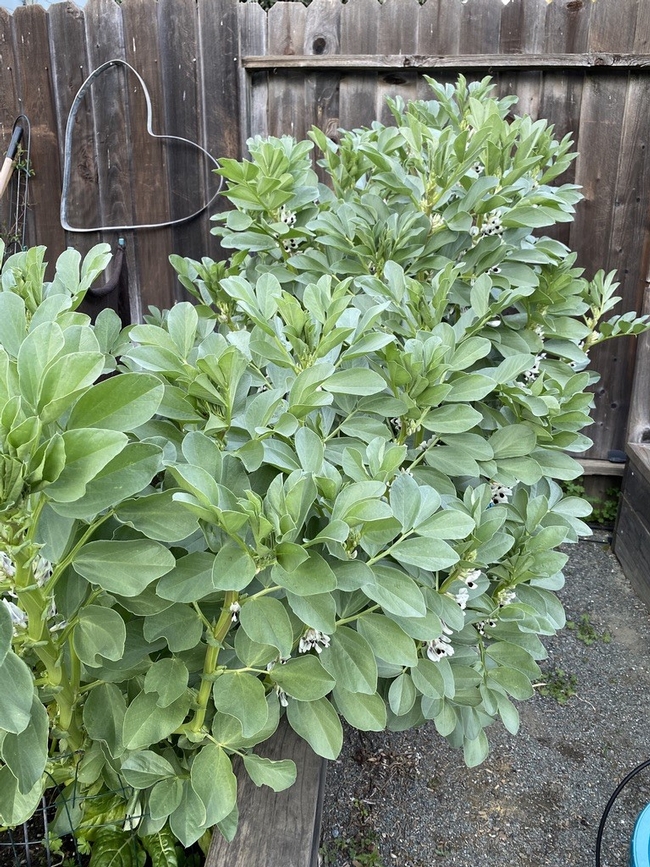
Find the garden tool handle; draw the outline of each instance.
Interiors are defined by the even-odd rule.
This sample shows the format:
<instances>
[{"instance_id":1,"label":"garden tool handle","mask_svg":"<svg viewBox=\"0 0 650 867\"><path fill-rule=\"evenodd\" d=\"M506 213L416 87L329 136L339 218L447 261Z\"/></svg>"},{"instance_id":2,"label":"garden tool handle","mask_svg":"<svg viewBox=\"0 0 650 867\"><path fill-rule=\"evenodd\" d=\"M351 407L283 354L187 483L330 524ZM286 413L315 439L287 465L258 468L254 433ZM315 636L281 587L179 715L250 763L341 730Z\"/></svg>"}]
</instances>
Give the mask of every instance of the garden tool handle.
<instances>
[{"instance_id":1,"label":"garden tool handle","mask_svg":"<svg viewBox=\"0 0 650 867\"><path fill-rule=\"evenodd\" d=\"M23 134L23 128L17 124L14 128L5 159L0 170L0 200L8 187L13 170L15 158L19 143Z\"/></svg>"}]
</instances>

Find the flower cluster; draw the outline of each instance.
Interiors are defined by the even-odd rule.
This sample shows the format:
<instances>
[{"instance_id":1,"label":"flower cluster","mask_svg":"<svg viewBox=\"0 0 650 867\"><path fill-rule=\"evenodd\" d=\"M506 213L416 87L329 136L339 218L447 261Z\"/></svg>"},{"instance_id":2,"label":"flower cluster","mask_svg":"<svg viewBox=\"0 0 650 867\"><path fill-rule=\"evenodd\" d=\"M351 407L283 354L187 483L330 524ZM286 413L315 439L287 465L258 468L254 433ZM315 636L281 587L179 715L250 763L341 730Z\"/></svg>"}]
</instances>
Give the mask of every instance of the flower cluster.
<instances>
[{"instance_id":1,"label":"flower cluster","mask_svg":"<svg viewBox=\"0 0 650 867\"><path fill-rule=\"evenodd\" d=\"M501 484L495 481L491 481L490 485L491 489L491 500L493 505L497 505L507 503L509 502L509 497L512 496L513 492L512 488Z\"/></svg>"},{"instance_id":2,"label":"flower cluster","mask_svg":"<svg viewBox=\"0 0 650 867\"><path fill-rule=\"evenodd\" d=\"M428 642L426 652L428 658L432 661L436 662L445 657L450 657L454 655L454 649L452 645L450 636L454 633L443 622L443 634L439 637Z\"/></svg>"},{"instance_id":3,"label":"flower cluster","mask_svg":"<svg viewBox=\"0 0 650 867\"><path fill-rule=\"evenodd\" d=\"M302 636L299 643L299 653L306 653L313 649L320 654L323 648L328 648L330 644L330 636L316 629L309 627Z\"/></svg>"}]
</instances>

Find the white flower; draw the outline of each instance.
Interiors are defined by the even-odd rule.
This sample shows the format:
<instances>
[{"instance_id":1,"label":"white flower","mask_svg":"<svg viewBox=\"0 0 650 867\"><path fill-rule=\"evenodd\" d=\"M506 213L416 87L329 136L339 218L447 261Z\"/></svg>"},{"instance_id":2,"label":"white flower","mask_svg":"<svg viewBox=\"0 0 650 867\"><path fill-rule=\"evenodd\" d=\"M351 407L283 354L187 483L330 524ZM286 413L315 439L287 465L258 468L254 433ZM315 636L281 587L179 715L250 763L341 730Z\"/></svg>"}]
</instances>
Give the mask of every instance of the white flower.
<instances>
[{"instance_id":1,"label":"white flower","mask_svg":"<svg viewBox=\"0 0 650 867\"><path fill-rule=\"evenodd\" d=\"M10 615L12 623L16 627L27 628L27 614L15 604L3 598L3 603Z\"/></svg>"},{"instance_id":2,"label":"white flower","mask_svg":"<svg viewBox=\"0 0 650 867\"><path fill-rule=\"evenodd\" d=\"M290 227L294 226L296 222L296 214L288 209L283 205L280 210L280 221L289 226Z\"/></svg>"},{"instance_id":3,"label":"white flower","mask_svg":"<svg viewBox=\"0 0 650 867\"><path fill-rule=\"evenodd\" d=\"M495 235L503 233L503 228L499 212L495 211L488 215L487 215L483 222L480 230L482 235Z\"/></svg>"},{"instance_id":4,"label":"white flower","mask_svg":"<svg viewBox=\"0 0 650 867\"><path fill-rule=\"evenodd\" d=\"M455 600L462 610L465 610L466 608L469 597L469 592L467 587L463 587L457 592L455 596Z\"/></svg>"},{"instance_id":5,"label":"white flower","mask_svg":"<svg viewBox=\"0 0 650 867\"><path fill-rule=\"evenodd\" d=\"M443 658L453 656L454 652L454 648L451 646L449 637L443 635L440 638L434 639L428 642L426 651L428 658L432 661L436 662Z\"/></svg>"},{"instance_id":6,"label":"white flower","mask_svg":"<svg viewBox=\"0 0 650 867\"><path fill-rule=\"evenodd\" d=\"M497 328L501 326L501 321L498 317L494 319L490 320L487 322L487 326L495 328Z\"/></svg>"},{"instance_id":7,"label":"white flower","mask_svg":"<svg viewBox=\"0 0 650 867\"><path fill-rule=\"evenodd\" d=\"M323 648L328 648L330 644L330 637L324 633L310 627L305 632L301 638L299 644L299 653L306 653L314 649L320 654Z\"/></svg>"},{"instance_id":8,"label":"white flower","mask_svg":"<svg viewBox=\"0 0 650 867\"><path fill-rule=\"evenodd\" d=\"M288 697L286 693L280 686L276 686L276 690L279 700L281 707L288 707Z\"/></svg>"},{"instance_id":9,"label":"white flower","mask_svg":"<svg viewBox=\"0 0 650 867\"><path fill-rule=\"evenodd\" d=\"M241 610L241 605L236 601L230 605L229 610L231 613L231 620L234 624L238 621L239 613Z\"/></svg>"},{"instance_id":10,"label":"white flower","mask_svg":"<svg viewBox=\"0 0 650 867\"><path fill-rule=\"evenodd\" d=\"M496 600L500 608L504 607L512 602L516 599L516 595L514 592L504 589L497 594Z\"/></svg>"},{"instance_id":11,"label":"white flower","mask_svg":"<svg viewBox=\"0 0 650 867\"><path fill-rule=\"evenodd\" d=\"M493 481L490 483L491 489L491 494L492 504L496 505L509 502L508 498L513 495L513 490L509 487L502 485L497 482Z\"/></svg>"},{"instance_id":12,"label":"white flower","mask_svg":"<svg viewBox=\"0 0 650 867\"><path fill-rule=\"evenodd\" d=\"M42 587L50 579L52 572L52 564L39 555L37 555L34 560L32 569L34 578L37 584Z\"/></svg>"},{"instance_id":13,"label":"white flower","mask_svg":"<svg viewBox=\"0 0 650 867\"><path fill-rule=\"evenodd\" d=\"M474 569L467 573L462 579L466 585L469 590L474 590L477 586L477 582L481 575L481 569Z\"/></svg>"},{"instance_id":14,"label":"white flower","mask_svg":"<svg viewBox=\"0 0 650 867\"><path fill-rule=\"evenodd\" d=\"M6 552L0 552L0 576L3 576L7 578L13 578L16 572L15 565Z\"/></svg>"},{"instance_id":15,"label":"white flower","mask_svg":"<svg viewBox=\"0 0 650 867\"><path fill-rule=\"evenodd\" d=\"M541 353L536 356L533 365L529 370L525 371L524 376L527 382L535 381L539 375L540 371L540 363L547 357L545 353Z\"/></svg>"}]
</instances>

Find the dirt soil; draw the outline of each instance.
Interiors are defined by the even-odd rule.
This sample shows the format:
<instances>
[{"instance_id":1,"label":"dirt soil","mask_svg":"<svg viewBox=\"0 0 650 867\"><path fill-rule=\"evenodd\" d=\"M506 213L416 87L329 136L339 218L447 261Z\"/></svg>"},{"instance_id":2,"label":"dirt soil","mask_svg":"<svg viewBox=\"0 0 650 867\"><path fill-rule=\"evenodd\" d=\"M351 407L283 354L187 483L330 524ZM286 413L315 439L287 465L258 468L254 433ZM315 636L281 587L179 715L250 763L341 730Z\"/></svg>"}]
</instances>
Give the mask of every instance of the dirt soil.
<instances>
[{"instance_id":1,"label":"dirt soil","mask_svg":"<svg viewBox=\"0 0 650 867\"><path fill-rule=\"evenodd\" d=\"M603 810L614 788L631 769L650 757L650 619L647 609L634 593L610 548L608 533L596 532L592 538L567 548L566 587L559 593L573 627L545 641L550 656L541 665L547 682L530 701L519 703L521 730L514 738L496 723L488 732L492 753L481 767L467 770L459 753L451 749L431 724L403 734L347 732L342 756L329 764L323 819L321 862L332 867L550 867L594 867L596 835ZM650 799L650 767L631 780L609 815L603 841L601 867L627 867L633 822Z\"/></svg>"}]
</instances>

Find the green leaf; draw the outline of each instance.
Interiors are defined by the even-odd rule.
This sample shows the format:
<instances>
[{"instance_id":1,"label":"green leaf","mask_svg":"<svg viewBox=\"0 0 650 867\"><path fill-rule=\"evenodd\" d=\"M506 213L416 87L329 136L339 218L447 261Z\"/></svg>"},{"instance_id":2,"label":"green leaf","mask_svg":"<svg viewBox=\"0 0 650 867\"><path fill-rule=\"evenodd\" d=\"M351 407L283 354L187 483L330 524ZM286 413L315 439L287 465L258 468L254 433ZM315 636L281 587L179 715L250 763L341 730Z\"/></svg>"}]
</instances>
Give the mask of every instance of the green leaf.
<instances>
[{"instance_id":1,"label":"green leaf","mask_svg":"<svg viewBox=\"0 0 650 867\"><path fill-rule=\"evenodd\" d=\"M14 359L18 355L26 330L26 321L25 304L20 296L11 292L0 292L0 344Z\"/></svg>"},{"instance_id":2,"label":"green leaf","mask_svg":"<svg viewBox=\"0 0 650 867\"><path fill-rule=\"evenodd\" d=\"M407 673L403 673L394 679L391 683L388 694L389 704L392 712L397 716L403 716L409 713L414 706L417 694L411 678Z\"/></svg>"},{"instance_id":3,"label":"green leaf","mask_svg":"<svg viewBox=\"0 0 650 867\"><path fill-rule=\"evenodd\" d=\"M65 466L58 477L47 489L47 496L55 502L69 503L79 499L84 495L87 484L114 458L121 452L127 442L125 433L109 430L94 430L66 430L62 435L66 459Z\"/></svg>"},{"instance_id":4,"label":"green leaf","mask_svg":"<svg viewBox=\"0 0 650 867\"><path fill-rule=\"evenodd\" d=\"M432 698L442 698L446 692L444 678L438 664L426 659L419 659L416 666L411 669L411 678L416 688L425 696Z\"/></svg>"},{"instance_id":5,"label":"green leaf","mask_svg":"<svg viewBox=\"0 0 650 867\"><path fill-rule=\"evenodd\" d=\"M240 721L233 716L219 712L215 713L212 722L212 735L219 744L227 749L249 749L269 739L275 732L279 724L280 712L279 699L274 691L267 695L268 716L267 721L263 728L252 737L248 738L243 736Z\"/></svg>"},{"instance_id":6,"label":"green leaf","mask_svg":"<svg viewBox=\"0 0 650 867\"><path fill-rule=\"evenodd\" d=\"M168 826L166 826L157 833L141 837L142 844L145 850L151 859L152 867L178 867L178 860L176 844L176 839Z\"/></svg>"},{"instance_id":7,"label":"green leaf","mask_svg":"<svg viewBox=\"0 0 650 867\"><path fill-rule=\"evenodd\" d=\"M57 323L51 321L40 324L28 333L21 345L17 354L17 370L21 394L32 407L36 409L46 369L59 354L64 350L65 342L62 330Z\"/></svg>"},{"instance_id":8,"label":"green leaf","mask_svg":"<svg viewBox=\"0 0 650 867\"><path fill-rule=\"evenodd\" d=\"M475 530L475 520L468 515L455 509L445 509L437 512L425 521L417 525L416 530L419 535L439 539L465 539Z\"/></svg>"},{"instance_id":9,"label":"green leaf","mask_svg":"<svg viewBox=\"0 0 650 867\"><path fill-rule=\"evenodd\" d=\"M251 754L243 755L244 765L248 774L257 787L265 785L277 792L282 791L290 787L296 781L296 764L291 760L272 760Z\"/></svg>"},{"instance_id":10,"label":"green leaf","mask_svg":"<svg viewBox=\"0 0 650 867\"><path fill-rule=\"evenodd\" d=\"M530 679L528 676L514 669L502 665L488 672L488 678L496 682L514 698L519 700L528 699L534 694Z\"/></svg>"},{"instance_id":11,"label":"green leaf","mask_svg":"<svg viewBox=\"0 0 650 867\"><path fill-rule=\"evenodd\" d=\"M48 366L43 379L36 408L42 421L47 424L60 417L72 404L80 392L92 385L102 372L104 365L104 355L100 352L89 351L67 354L58 358Z\"/></svg>"},{"instance_id":12,"label":"green leaf","mask_svg":"<svg viewBox=\"0 0 650 867\"><path fill-rule=\"evenodd\" d=\"M329 593L316 594L308 596L297 596L287 591L286 597L288 605L295 615L306 625L330 635L336 630L336 605L333 595Z\"/></svg>"},{"instance_id":13,"label":"green leaf","mask_svg":"<svg viewBox=\"0 0 650 867\"><path fill-rule=\"evenodd\" d=\"M417 655L415 642L394 622L384 615L370 613L359 617L357 623L358 632L368 641L376 657L397 665L413 666L417 664Z\"/></svg>"},{"instance_id":14,"label":"green leaf","mask_svg":"<svg viewBox=\"0 0 650 867\"><path fill-rule=\"evenodd\" d=\"M83 721L86 730L91 739L105 743L110 753L115 758L123 753L123 739L122 737L124 718L126 711L126 703L122 693L116 685L109 683L102 683L90 690L83 708Z\"/></svg>"},{"instance_id":15,"label":"green leaf","mask_svg":"<svg viewBox=\"0 0 650 867\"><path fill-rule=\"evenodd\" d=\"M90 428L127 432L135 429L151 419L160 405L164 392L164 386L157 377L143 373L125 373L105 380L95 385L77 401L68 420L67 429Z\"/></svg>"},{"instance_id":16,"label":"green leaf","mask_svg":"<svg viewBox=\"0 0 650 867\"><path fill-rule=\"evenodd\" d=\"M355 395L364 396L377 394L386 388L386 382L380 374L363 367L357 367L338 371L325 380L322 386L325 391L338 394Z\"/></svg>"},{"instance_id":17,"label":"green leaf","mask_svg":"<svg viewBox=\"0 0 650 867\"><path fill-rule=\"evenodd\" d=\"M466 403L481 400L489 394L495 387L495 383L492 378L478 373L464 374L466 373L459 373L452 379L448 381L451 386L451 390L446 394L445 401L451 403Z\"/></svg>"},{"instance_id":18,"label":"green leaf","mask_svg":"<svg viewBox=\"0 0 650 867\"><path fill-rule=\"evenodd\" d=\"M72 565L76 572L91 582L110 592L125 596L137 596L153 581L170 571L174 567L176 562L172 553L161 544L148 540L110 540L91 542L82 547L74 559Z\"/></svg>"},{"instance_id":19,"label":"green leaf","mask_svg":"<svg viewBox=\"0 0 650 867\"><path fill-rule=\"evenodd\" d=\"M184 779L181 799L178 805L170 817L170 827L172 831L184 847L188 848L201 837L205 828L206 818L206 808L201 798L195 791L189 779Z\"/></svg>"},{"instance_id":20,"label":"green leaf","mask_svg":"<svg viewBox=\"0 0 650 867\"><path fill-rule=\"evenodd\" d=\"M188 686L189 673L185 664L177 658L163 658L153 663L145 675L144 684L144 693L157 693L157 704L161 707L167 707L183 695Z\"/></svg>"},{"instance_id":21,"label":"green leaf","mask_svg":"<svg viewBox=\"0 0 650 867\"><path fill-rule=\"evenodd\" d=\"M136 789L146 789L161 780L176 777L176 772L173 766L162 756L150 750L140 750L129 755L121 764L121 771L128 785Z\"/></svg>"},{"instance_id":22,"label":"green leaf","mask_svg":"<svg viewBox=\"0 0 650 867\"><path fill-rule=\"evenodd\" d=\"M336 589L337 584L335 575L328 563L316 552L310 550L308 558L289 571L276 564L271 571L271 577L273 582L285 588L290 592L299 596L310 596L329 592Z\"/></svg>"},{"instance_id":23,"label":"green leaf","mask_svg":"<svg viewBox=\"0 0 650 867\"><path fill-rule=\"evenodd\" d=\"M473 739L464 739L463 744L463 749L464 761L468 768L475 767L483 762L487 758L489 751L489 744L485 733L481 730L477 738Z\"/></svg>"},{"instance_id":24,"label":"green leaf","mask_svg":"<svg viewBox=\"0 0 650 867\"><path fill-rule=\"evenodd\" d=\"M46 710L37 695L33 695L29 725L20 733L7 732L2 740L1 749L2 758L18 781L18 792L22 795L27 795L40 781L46 766L48 758L49 734L49 720Z\"/></svg>"},{"instance_id":25,"label":"green leaf","mask_svg":"<svg viewBox=\"0 0 650 867\"><path fill-rule=\"evenodd\" d=\"M84 495L79 499L72 502L56 504L55 509L59 514L68 517L91 519L105 509L114 506L144 489L161 467L162 450L158 446L145 443L128 443L118 455L108 462L87 485Z\"/></svg>"},{"instance_id":26,"label":"green leaf","mask_svg":"<svg viewBox=\"0 0 650 867\"><path fill-rule=\"evenodd\" d=\"M366 640L354 630L349 627L344 626L338 628L332 637L330 646L322 651L319 657L322 666L334 679L336 683L351 691L367 694L373 694L377 688L377 666L373 650Z\"/></svg>"},{"instance_id":27,"label":"green leaf","mask_svg":"<svg viewBox=\"0 0 650 867\"><path fill-rule=\"evenodd\" d=\"M293 632L290 620L285 608L279 600L269 597L253 598L243 604L240 613L240 624L250 639L260 644L267 644L277 648L282 657L290 657L293 643Z\"/></svg>"},{"instance_id":28,"label":"green leaf","mask_svg":"<svg viewBox=\"0 0 650 867\"><path fill-rule=\"evenodd\" d=\"M228 541L219 549L213 564L211 579L212 590L227 590L240 591L245 589L254 578L257 570L255 562L250 554L232 541Z\"/></svg>"},{"instance_id":29,"label":"green leaf","mask_svg":"<svg viewBox=\"0 0 650 867\"><path fill-rule=\"evenodd\" d=\"M16 734L23 732L30 722L34 685L31 671L21 658L12 651L8 651L0 667L0 695L2 699L0 703L0 730Z\"/></svg>"},{"instance_id":30,"label":"green leaf","mask_svg":"<svg viewBox=\"0 0 650 867\"><path fill-rule=\"evenodd\" d=\"M237 793L237 781L232 769L230 758L222 748L213 744L208 744L200 749L193 760L190 773L192 787L201 800L205 808L206 818L203 824L210 827L226 818L232 811L236 805Z\"/></svg>"},{"instance_id":31,"label":"green leaf","mask_svg":"<svg viewBox=\"0 0 650 867\"><path fill-rule=\"evenodd\" d=\"M199 645L203 631L203 624L197 612L189 605L181 603L176 603L162 611L146 618L143 627L143 633L146 640L153 643L160 638L164 638L170 650L175 653L193 649Z\"/></svg>"},{"instance_id":32,"label":"green leaf","mask_svg":"<svg viewBox=\"0 0 650 867\"><path fill-rule=\"evenodd\" d=\"M178 559L174 568L163 576L158 582L156 589L157 594L164 599L180 602L190 603L195 602L214 592L212 582L213 568L215 561L214 555L205 551L197 551Z\"/></svg>"},{"instance_id":33,"label":"green leaf","mask_svg":"<svg viewBox=\"0 0 650 867\"><path fill-rule=\"evenodd\" d=\"M43 781L39 780L28 793L22 794L19 790L18 781L8 766L0 767L0 823L10 827L14 827L29 820L35 811L40 801L44 787Z\"/></svg>"},{"instance_id":34,"label":"green leaf","mask_svg":"<svg viewBox=\"0 0 650 867\"><path fill-rule=\"evenodd\" d=\"M0 667L6 656L11 650L12 646L13 628L11 617L7 608L4 604L0 604ZM2 297L2 293L0 293L0 298Z\"/></svg>"},{"instance_id":35,"label":"green leaf","mask_svg":"<svg viewBox=\"0 0 650 867\"><path fill-rule=\"evenodd\" d=\"M423 423L425 428L435 434L454 433L461 433L469 430L482 421L482 415L471 407L455 404L442 406L427 413Z\"/></svg>"},{"instance_id":36,"label":"green leaf","mask_svg":"<svg viewBox=\"0 0 650 867\"><path fill-rule=\"evenodd\" d=\"M548 449L536 449L531 455L538 463L542 469L543 474L552 478L567 481L573 480L582 474L582 465L568 455L562 452Z\"/></svg>"},{"instance_id":37,"label":"green leaf","mask_svg":"<svg viewBox=\"0 0 650 867\"><path fill-rule=\"evenodd\" d=\"M400 523L403 532L407 532L412 529L417 519L421 504L421 499L419 486L415 480L406 473L399 473L390 486L390 505L393 515Z\"/></svg>"},{"instance_id":38,"label":"green leaf","mask_svg":"<svg viewBox=\"0 0 650 867\"><path fill-rule=\"evenodd\" d=\"M523 424L513 424L496 430L490 438L489 442L493 450L495 459L501 459L528 456L535 449L536 437L532 428Z\"/></svg>"},{"instance_id":39,"label":"green leaf","mask_svg":"<svg viewBox=\"0 0 650 867\"><path fill-rule=\"evenodd\" d=\"M453 548L440 538L432 538L421 536L407 539L398 543L391 548L391 555L401 563L415 566L430 571L446 569L458 562L459 556Z\"/></svg>"},{"instance_id":40,"label":"green leaf","mask_svg":"<svg viewBox=\"0 0 650 867\"><path fill-rule=\"evenodd\" d=\"M337 685L333 691L333 699L338 710L351 726L362 731L381 731L386 727L387 719L386 707L384 701L377 692L371 695L353 692Z\"/></svg>"},{"instance_id":41,"label":"green leaf","mask_svg":"<svg viewBox=\"0 0 650 867\"><path fill-rule=\"evenodd\" d=\"M189 709L189 698L181 697L166 708L162 708L157 705L157 694L140 692L127 707L123 724L123 738L124 746L129 750L138 750L157 743L170 735L183 721Z\"/></svg>"},{"instance_id":42,"label":"green leaf","mask_svg":"<svg viewBox=\"0 0 650 867\"><path fill-rule=\"evenodd\" d=\"M150 792L148 801L149 813L153 820L158 820L166 817L173 813L181 801L183 792L183 781L177 777L170 779L164 779L154 785Z\"/></svg>"},{"instance_id":43,"label":"green leaf","mask_svg":"<svg viewBox=\"0 0 650 867\"><path fill-rule=\"evenodd\" d=\"M313 702L290 701L286 711L289 724L296 733L310 744L315 753L327 759L333 760L337 758L342 747L343 739L343 731L338 715L333 707L325 697Z\"/></svg>"},{"instance_id":44,"label":"green leaf","mask_svg":"<svg viewBox=\"0 0 650 867\"><path fill-rule=\"evenodd\" d=\"M89 867L143 867L147 856L135 840L130 832L118 830L113 826L98 827L95 833Z\"/></svg>"},{"instance_id":45,"label":"green leaf","mask_svg":"<svg viewBox=\"0 0 650 867\"><path fill-rule=\"evenodd\" d=\"M133 527L144 535L151 539L171 543L186 539L198 529L198 519L181 503L174 501L174 490L168 490L127 500L119 505L115 513L118 520Z\"/></svg>"},{"instance_id":46,"label":"green leaf","mask_svg":"<svg viewBox=\"0 0 650 867\"><path fill-rule=\"evenodd\" d=\"M118 660L123 656L126 637L126 629L124 621L118 612L113 609L91 604L82 608L73 631L73 642L75 651L82 663L95 667L101 665L101 659Z\"/></svg>"},{"instance_id":47,"label":"green leaf","mask_svg":"<svg viewBox=\"0 0 650 867\"><path fill-rule=\"evenodd\" d=\"M224 671L215 681L213 685L213 695L215 706L218 711L235 717L240 721L242 728L242 733L245 738L253 736L263 728L268 718L268 710L264 685L256 676L245 672L235 671Z\"/></svg>"},{"instance_id":48,"label":"green leaf","mask_svg":"<svg viewBox=\"0 0 650 867\"><path fill-rule=\"evenodd\" d=\"M290 659L284 664L276 665L269 673L270 679L278 685L291 697L301 701L313 701L328 695L335 683L334 677L330 676L321 664L318 658L312 655L305 655L300 657Z\"/></svg>"},{"instance_id":49,"label":"green leaf","mask_svg":"<svg viewBox=\"0 0 650 867\"><path fill-rule=\"evenodd\" d=\"M369 598L378 603L387 611L402 617L424 617L426 613L426 605L421 592L416 583L408 575L394 567L376 565L372 568L375 576L375 583L363 585L363 591Z\"/></svg>"}]
</instances>

